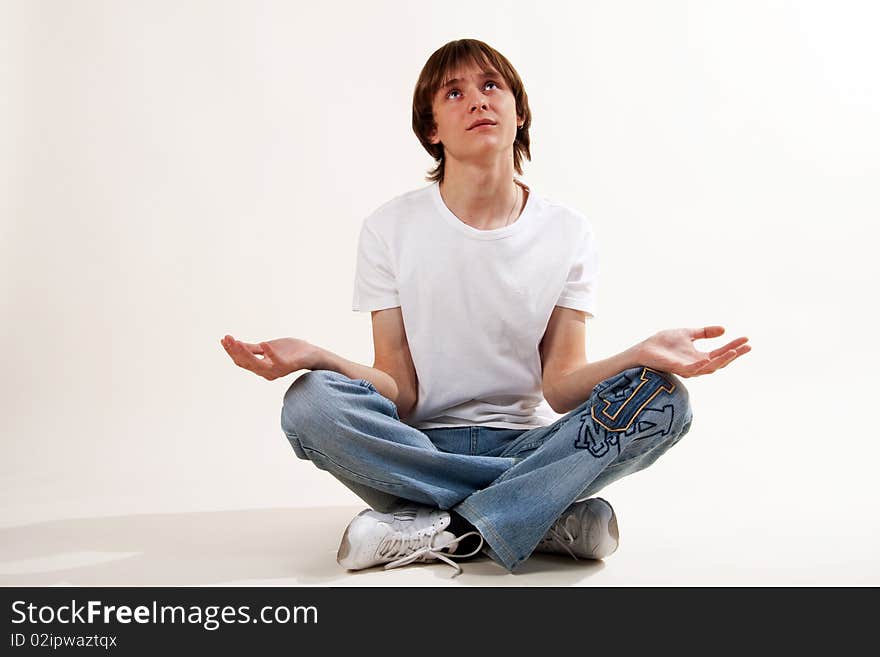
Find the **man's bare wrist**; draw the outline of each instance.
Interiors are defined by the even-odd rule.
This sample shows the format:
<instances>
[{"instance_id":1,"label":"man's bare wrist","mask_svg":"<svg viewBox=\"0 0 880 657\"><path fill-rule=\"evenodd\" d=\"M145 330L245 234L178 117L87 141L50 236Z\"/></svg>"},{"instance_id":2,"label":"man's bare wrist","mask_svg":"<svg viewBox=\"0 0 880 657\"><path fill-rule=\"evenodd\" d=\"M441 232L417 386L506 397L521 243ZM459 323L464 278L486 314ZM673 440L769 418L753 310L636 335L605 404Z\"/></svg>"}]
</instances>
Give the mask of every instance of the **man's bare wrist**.
<instances>
[{"instance_id":1,"label":"man's bare wrist","mask_svg":"<svg viewBox=\"0 0 880 657\"><path fill-rule=\"evenodd\" d=\"M628 349L623 354L626 361L624 369L628 369L632 367L636 367L642 365L644 360L643 342L639 342Z\"/></svg>"},{"instance_id":2,"label":"man's bare wrist","mask_svg":"<svg viewBox=\"0 0 880 657\"><path fill-rule=\"evenodd\" d=\"M313 352L310 358L310 363L308 369L314 370L334 369L330 366L333 354L319 346L313 344Z\"/></svg>"}]
</instances>

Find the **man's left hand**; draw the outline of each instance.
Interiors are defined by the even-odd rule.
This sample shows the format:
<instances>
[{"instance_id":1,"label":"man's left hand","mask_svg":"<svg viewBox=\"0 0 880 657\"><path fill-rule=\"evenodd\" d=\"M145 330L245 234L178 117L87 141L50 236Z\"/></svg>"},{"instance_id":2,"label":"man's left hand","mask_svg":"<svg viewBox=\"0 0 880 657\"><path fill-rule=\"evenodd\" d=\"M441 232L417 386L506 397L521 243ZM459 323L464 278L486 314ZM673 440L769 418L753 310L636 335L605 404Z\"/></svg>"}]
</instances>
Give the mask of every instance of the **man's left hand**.
<instances>
[{"instance_id":1,"label":"man's left hand","mask_svg":"<svg viewBox=\"0 0 880 657\"><path fill-rule=\"evenodd\" d=\"M636 347L639 363L658 370L672 373L684 377L690 377L708 374L724 367L751 350L747 337L740 337L719 348L709 352L704 352L695 348L694 344L696 340L720 337L726 330L720 326L708 326L696 329L671 329L662 331L647 339Z\"/></svg>"}]
</instances>

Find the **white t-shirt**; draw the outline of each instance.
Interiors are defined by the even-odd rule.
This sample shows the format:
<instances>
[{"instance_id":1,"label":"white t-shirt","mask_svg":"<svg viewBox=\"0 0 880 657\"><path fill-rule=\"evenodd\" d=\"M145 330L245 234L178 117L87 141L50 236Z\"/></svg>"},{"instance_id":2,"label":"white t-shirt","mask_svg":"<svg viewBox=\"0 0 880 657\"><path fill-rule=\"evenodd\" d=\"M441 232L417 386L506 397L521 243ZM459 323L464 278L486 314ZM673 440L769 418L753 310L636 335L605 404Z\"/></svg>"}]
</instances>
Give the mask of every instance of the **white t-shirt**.
<instances>
[{"instance_id":1,"label":"white t-shirt","mask_svg":"<svg viewBox=\"0 0 880 657\"><path fill-rule=\"evenodd\" d=\"M366 312L400 306L407 338L418 379L418 402L406 423L420 429L477 425L524 430L550 424L559 418L543 397L539 345L555 305L574 308L595 316L598 258L592 227L583 215L561 204L542 198L531 190L521 216L507 227L481 231L465 224L448 209L439 193L439 184L434 183L390 200L364 220L359 240L352 310Z\"/></svg>"}]
</instances>

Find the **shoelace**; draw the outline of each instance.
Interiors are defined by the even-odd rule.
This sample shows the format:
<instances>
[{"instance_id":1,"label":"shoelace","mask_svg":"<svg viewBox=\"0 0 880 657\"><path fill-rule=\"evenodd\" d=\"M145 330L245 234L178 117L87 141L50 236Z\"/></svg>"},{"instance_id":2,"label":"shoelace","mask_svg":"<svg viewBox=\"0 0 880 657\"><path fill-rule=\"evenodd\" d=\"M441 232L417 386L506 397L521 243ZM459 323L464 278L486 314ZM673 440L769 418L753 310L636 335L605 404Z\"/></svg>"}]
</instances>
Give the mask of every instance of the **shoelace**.
<instances>
[{"instance_id":1,"label":"shoelace","mask_svg":"<svg viewBox=\"0 0 880 657\"><path fill-rule=\"evenodd\" d=\"M565 526L565 523L561 523L561 530L556 528L556 526L552 526L546 535L566 549L571 556L576 560L579 560L569 546L574 543L575 538Z\"/></svg>"},{"instance_id":2,"label":"shoelace","mask_svg":"<svg viewBox=\"0 0 880 657\"><path fill-rule=\"evenodd\" d=\"M389 539L380 548L380 553L384 557L405 555L385 565L385 570L409 564L421 558L431 557L442 561L453 567L456 571L453 577L458 576L462 571L461 567L451 559L461 559L476 555L483 546L483 538L478 532L472 531L457 537L445 544L437 546L431 546L434 534L430 533L420 536L403 537L399 532ZM458 544L461 540L472 535L479 537L479 544L472 552L464 554L443 554L439 550L447 549ZM414 550L407 554L410 550Z\"/></svg>"}]
</instances>

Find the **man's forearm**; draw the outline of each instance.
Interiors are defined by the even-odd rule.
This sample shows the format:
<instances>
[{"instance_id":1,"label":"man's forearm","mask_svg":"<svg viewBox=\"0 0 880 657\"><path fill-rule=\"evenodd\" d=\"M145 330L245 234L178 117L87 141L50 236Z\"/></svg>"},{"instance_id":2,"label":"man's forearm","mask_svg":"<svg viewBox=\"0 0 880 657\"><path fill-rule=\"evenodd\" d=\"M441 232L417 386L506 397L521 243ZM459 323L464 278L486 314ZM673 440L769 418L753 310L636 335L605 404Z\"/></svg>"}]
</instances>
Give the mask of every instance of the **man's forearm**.
<instances>
[{"instance_id":1,"label":"man's forearm","mask_svg":"<svg viewBox=\"0 0 880 657\"><path fill-rule=\"evenodd\" d=\"M602 381L629 368L639 365L638 347L634 347L611 357L582 365L560 376L554 381L546 382L544 388L544 396L555 412L563 414L567 413L584 403L590 396L594 387Z\"/></svg>"},{"instance_id":2,"label":"man's forearm","mask_svg":"<svg viewBox=\"0 0 880 657\"><path fill-rule=\"evenodd\" d=\"M394 378L385 372L369 366L353 362L323 348L319 348L319 353L316 364L312 369L319 369L335 371L353 379L364 379L373 384L382 395L396 403L398 395L398 387Z\"/></svg>"}]
</instances>

